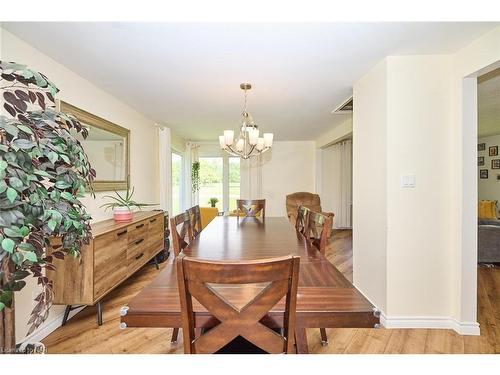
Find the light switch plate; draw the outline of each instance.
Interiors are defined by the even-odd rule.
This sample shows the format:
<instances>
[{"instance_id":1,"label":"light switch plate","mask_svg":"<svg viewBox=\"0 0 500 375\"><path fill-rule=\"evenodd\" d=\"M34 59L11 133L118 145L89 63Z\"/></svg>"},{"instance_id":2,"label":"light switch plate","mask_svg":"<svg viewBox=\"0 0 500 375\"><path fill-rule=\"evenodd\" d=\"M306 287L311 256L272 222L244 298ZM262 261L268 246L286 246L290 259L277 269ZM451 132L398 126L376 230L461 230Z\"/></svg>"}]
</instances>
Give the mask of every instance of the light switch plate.
<instances>
[{"instance_id":1,"label":"light switch plate","mask_svg":"<svg viewBox=\"0 0 500 375\"><path fill-rule=\"evenodd\" d=\"M402 175L401 178L401 187L406 188L414 188L416 184L416 182L415 175Z\"/></svg>"}]
</instances>

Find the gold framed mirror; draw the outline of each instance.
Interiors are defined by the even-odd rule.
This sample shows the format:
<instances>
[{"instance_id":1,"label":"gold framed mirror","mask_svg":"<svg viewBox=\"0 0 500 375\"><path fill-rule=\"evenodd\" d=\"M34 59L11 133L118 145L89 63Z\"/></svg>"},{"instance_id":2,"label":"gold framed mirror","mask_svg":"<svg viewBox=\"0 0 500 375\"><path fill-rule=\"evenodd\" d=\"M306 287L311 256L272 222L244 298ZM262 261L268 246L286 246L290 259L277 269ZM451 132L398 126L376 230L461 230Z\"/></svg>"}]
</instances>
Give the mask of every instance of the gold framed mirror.
<instances>
[{"instance_id":1,"label":"gold framed mirror","mask_svg":"<svg viewBox=\"0 0 500 375\"><path fill-rule=\"evenodd\" d=\"M80 141L88 156L92 166L96 171L96 178L93 183L94 191L128 190L129 186L130 156L129 157L130 143L130 131L127 129L81 109L61 100L57 101L58 111L75 116L89 131L89 136L85 139L78 133L74 133L75 137Z\"/></svg>"}]
</instances>

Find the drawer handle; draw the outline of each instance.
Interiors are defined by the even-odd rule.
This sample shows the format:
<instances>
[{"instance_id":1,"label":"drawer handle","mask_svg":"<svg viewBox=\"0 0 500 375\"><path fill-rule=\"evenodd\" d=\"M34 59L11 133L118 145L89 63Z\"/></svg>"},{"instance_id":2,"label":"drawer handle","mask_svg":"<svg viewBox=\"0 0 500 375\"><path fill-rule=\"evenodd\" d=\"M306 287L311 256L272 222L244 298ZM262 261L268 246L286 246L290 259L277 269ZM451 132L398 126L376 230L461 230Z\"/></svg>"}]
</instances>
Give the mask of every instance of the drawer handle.
<instances>
[{"instance_id":1,"label":"drawer handle","mask_svg":"<svg viewBox=\"0 0 500 375\"><path fill-rule=\"evenodd\" d=\"M133 244L137 245L144 241L144 239L140 239L134 242L136 243Z\"/></svg>"},{"instance_id":2,"label":"drawer handle","mask_svg":"<svg viewBox=\"0 0 500 375\"><path fill-rule=\"evenodd\" d=\"M142 228L144 226L144 222L143 224L138 225L137 224L136 229Z\"/></svg>"},{"instance_id":3,"label":"drawer handle","mask_svg":"<svg viewBox=\"0 0 500 375\"><path fill-rule=\"evenodd\" d=\"M151 219L150 222L151 223L155 222L157 219L155 218L153 219Z\"/></svg>"},{"instance_id":4,"label":"drawer handle","mask_svg":"<svg viewBox=\"0 0 500 375\"><path fill-rule=\"evenodd\" d=\"M125 230L116 234L118 235L116 236L120 236L127 233L127 230Z\"/></svg>"},{"instance_id":5,"label":"drawer handle","mask_svg":"<svg viewBox=\"0 0 500 375\"><path fill-rule=\"evenodd\" d=\"M137 260L141 258L144 254L145 253L141 253L135 257L135 260Z\"/></svg>"}]
</instances>

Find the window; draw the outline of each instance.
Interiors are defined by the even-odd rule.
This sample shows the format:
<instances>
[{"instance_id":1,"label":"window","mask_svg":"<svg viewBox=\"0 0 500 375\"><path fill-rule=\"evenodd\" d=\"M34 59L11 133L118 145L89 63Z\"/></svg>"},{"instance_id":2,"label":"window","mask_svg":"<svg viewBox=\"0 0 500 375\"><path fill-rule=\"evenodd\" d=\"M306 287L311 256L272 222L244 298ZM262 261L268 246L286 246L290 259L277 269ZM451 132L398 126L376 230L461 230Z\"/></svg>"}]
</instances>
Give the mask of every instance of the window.
<instances>
[{"instance_id":1,"label":"window","mask_svg":"<svg viewBox=\"0 0 500 375\"><path fill-rule=\"evenodd\" d=\"M183 157L175 152L172 152L172 211L171 215L176 215L180 213L182 208L182 194L183 172Z\"/></svg>"},{"instance_id":2,"label":"window","mask_svg":"<svg viewBox=\"0 0 500 375\"><path fill-rule=\"evenodd\" d=\"M216 206L219 211L236 210L236 201L240 196L240 159L237 157L214 157L208 156L199 158L200 166L200 177L199 202L200 206L210 206L209 200L213 197L218 199Z\"/></svg>"},{"instance_id":3,"label":"window","mask_svg":"<svg viewBox=\"0 0 500 375\"><path fill-rule=\"evenodd\" d=\"M236 209L236 199L240 199L240 158L236 157L229 157L228 165L229 164L228 170L229 196L229 200L228 204L229 206L229 210L231 211Z\"/></svg>"},{"instance_id":4,"label":"window","mask_svg":"<svg viewBox=\"0 0 500 375\"><path fill-rule=\"evenodd\" d=\"M210 198L218 198L216 205L219 211L223 211L223 157L199 157L200 167L200 173L199 202L201 206L210 206L209 202Z\"/></svg>"}]
</instances>

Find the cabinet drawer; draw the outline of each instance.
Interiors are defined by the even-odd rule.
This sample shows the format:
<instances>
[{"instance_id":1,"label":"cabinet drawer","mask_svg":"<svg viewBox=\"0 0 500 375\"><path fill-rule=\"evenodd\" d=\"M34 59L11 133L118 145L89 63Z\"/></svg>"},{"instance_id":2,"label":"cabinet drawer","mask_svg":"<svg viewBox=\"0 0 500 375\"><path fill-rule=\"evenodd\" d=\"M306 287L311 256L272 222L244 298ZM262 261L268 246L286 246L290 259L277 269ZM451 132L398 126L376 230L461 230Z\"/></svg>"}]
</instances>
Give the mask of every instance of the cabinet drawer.
<instances>
[{"instance_id":1,"label":"cabinet drawer","mask_svg":"<svg viewBox=\"0 0 500 375\"><path fill-rule=\"evenodd\" d=\"M123 279L127 276L127 264L126 260L128 243L127 228L123 228L118 230L99 236L94 239L94 299L99 298Z\"/></svg>"},{"instance_id":2,"label":"cabinet drawer","mask_svg":"<svg viewBox=\"0 0 500 375\"><path fill-rule=\"evenodd\" d=\"M148 219L148 232L151 234L164 231L164 219L163 215L159 215L152 218Z\"/></svg>"},{"instance_id":3,"label":"cabinet drawer","mask_svg":"<svg viewBox=\"0 0 500 375\"><path fill-rule=\"evenodd\" d=\"M149 260L149 256L147 253L147 249L148 248L144 247L133 255L132 255L128 258L127 259L127 275L129 276L131 275L137 270L141 267Z\"/></svg>"},{"instance_id":4,"label":"cabinet drawer","mask_svg":"<svg viewBox=\"0 0 500 375\"><path fill-rule=\"evenodd\" d=\"M135 258L136 256L142 252L146 252L148 245L148 241L145 233L144 236L141 238L136 239L134 242L128 244L127 251L127 259Z\"/></svg>"},{"instance_id":5,"label":"cabinet drawer","mask_svg":"<svg viewBox=\"0 0 500 375\"><path fill-rule=\"evenodd\" d=\"M148 220L144 220L142 221L137 223L129 226L128 229L128 243L131 244L137 241L138 240L143 239L147 236L148 230Z\"/></svg>"}]
</instances>

